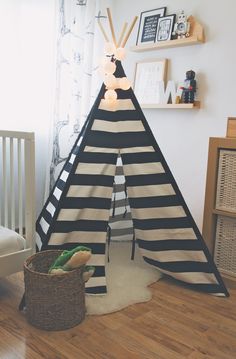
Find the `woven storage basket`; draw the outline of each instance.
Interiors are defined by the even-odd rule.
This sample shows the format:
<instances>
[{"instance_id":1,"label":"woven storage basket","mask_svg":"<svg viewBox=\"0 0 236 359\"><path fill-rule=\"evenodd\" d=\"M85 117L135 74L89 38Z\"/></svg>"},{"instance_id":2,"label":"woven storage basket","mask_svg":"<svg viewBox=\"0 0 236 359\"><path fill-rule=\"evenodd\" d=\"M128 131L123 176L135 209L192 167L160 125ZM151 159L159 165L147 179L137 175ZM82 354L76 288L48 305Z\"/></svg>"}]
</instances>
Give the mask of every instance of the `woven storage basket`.
<instances>
[{"instance_id":1,"label":"woven storage basket","mask_svg":"<svg viewBox=\"0 0 236 359\"><path fill-rule=\"evenodd\" d=\"M218 174L217 183L216 205L216 209L229 211L236 212L236 151L232 150L224 150L220 149L219 160Z\"/></svg>"},{"instance_id":2,"label":"woven storage basket","mask_svg":"<svg viewBox=\"0 0 236 359\"><path fill-rule=\"evenodd\" d=\"M216 235L215 250L214 255L214 259L218 268L228 274L236 276L236 218L232 218L219 215L217 218Z\"/></svg>"},{"instance_id":3,"label":"woven storage basket","mask_svg":"<svg viewBox=\"0 0 236 359\"><path fill-rule=\"evenodd\" d=\"M81 267L61 275L47 274L49 268L54 261L62 252L61 250L47 250L35 254L28 258L24 264L25 297L26 305L26 316L29 323L41 329L48 330L62 330L70 328L82 322L85 316L85 299L84 282L82 277L83 267Z\"/></svg>"}]
</instances>

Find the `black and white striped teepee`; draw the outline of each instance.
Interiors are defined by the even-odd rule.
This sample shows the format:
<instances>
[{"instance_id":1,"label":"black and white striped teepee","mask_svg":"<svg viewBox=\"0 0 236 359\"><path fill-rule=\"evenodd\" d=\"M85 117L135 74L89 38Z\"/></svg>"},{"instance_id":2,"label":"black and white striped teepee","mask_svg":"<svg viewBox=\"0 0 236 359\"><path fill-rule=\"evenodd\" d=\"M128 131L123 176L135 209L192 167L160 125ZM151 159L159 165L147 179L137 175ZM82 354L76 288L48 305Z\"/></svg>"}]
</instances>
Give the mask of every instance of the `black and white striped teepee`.
<instances>
[{"instance_id":1,"label":"black and white striped teepee","mask_svg":"<svg viewBox=\"0 0 236 359\"><path fill-rule=\"evenodd\" d=\"M106 293L105 262L105 251L108 226L112 197L114 177L116 170L117 156L121 157L136 241L146 262L156 267L162 272L188 284L193 288L218 295L229 296L225 286L186 204L171 172L160 150L131 88L127 91L117 90L118 98L116 111L107 110L104 101L105 84L103 85L79 137L74 146L62 171L37 221L37 231L41 239L42 249L70 249L81 243L91 248L93 253L90 264L96 267L94 275L88 282L86 289L87 293L96 294ZM121 63L117 61L116 77L125 77Z\"/></svg>"}]
</instances>

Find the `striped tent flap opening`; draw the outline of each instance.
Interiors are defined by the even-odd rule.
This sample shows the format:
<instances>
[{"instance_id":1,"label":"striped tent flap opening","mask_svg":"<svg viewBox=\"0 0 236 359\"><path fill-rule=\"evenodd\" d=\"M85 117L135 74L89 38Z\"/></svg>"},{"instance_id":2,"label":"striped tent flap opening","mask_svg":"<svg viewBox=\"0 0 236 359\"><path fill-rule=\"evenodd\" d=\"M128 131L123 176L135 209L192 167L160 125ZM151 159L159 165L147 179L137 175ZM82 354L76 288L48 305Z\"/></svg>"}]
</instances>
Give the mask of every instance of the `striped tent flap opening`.
<instances>
[{"instance_id":1,"label":"striped tent flap opening","mask_svg":"<svg viewBox=\"0 0 236 359\"><path fill-rule=\"evenodd\" d=\"M137 243L145 261L166 274L196 289L219 296L228 296L227 290L171 172L132 90L116 90L118 97L116 110L107 109L104 99L105 88L104 83L92 108L85 125L37 221L37 230L42 250L57 248L69 249L81 244L91 247L93 254L89 264L96 266L94 276L86 283L86 292L92 294L103 294L107 292L105 272L107 235L111 228L113 239L129 236L134 232ZM125 76L121 63L117 60L116 78ZM127 207L126 220L120 221L121 217Z\"/></svg>"},{"instance_id":2,"label":"striped tent flap opening","mask_svg":"<svg viewBox=\"0 0 236 359\"><path fill-rule=\"evenodd\" d=\"M130 209L125 180L123 169L122 162L120 154L117 159L116 169L113 187L112 203L111 208L109 221L109 225L111 229L111 240L118 241L132 241L134 232L132 219Z\"/></svg>"}]
</instances>

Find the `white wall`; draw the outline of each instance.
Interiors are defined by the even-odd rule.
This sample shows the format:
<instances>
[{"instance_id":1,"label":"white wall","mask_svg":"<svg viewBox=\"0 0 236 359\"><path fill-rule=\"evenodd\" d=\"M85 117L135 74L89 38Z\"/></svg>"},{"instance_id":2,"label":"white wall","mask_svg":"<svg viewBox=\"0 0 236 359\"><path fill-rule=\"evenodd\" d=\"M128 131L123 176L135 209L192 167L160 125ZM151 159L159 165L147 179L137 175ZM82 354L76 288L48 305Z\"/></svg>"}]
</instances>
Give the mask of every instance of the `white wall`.
<instances>
[{"instance_id":1,"label":"white wall","mask_svg":"<svg viewBox=\"0 0 236 359\"><path fill-rule=\"evenodd\" d=\"M190 69L195 70L198 87L198 97L201 101L201 110L164 110L160 109L150 110L143 110L146 118L153 131L158 142L196 221L201 229L202 223L207 162L209 137L225 136L226 130L227 117L236 115L235 95L236 71L235 20L236 4L235 0L227 0L223 2L212 0L164 0L154 0L138 1L116 0L115 5L115 25L116 31L120 30L124 21L131 21L135 15L139 15L143 11L165 6L167 7L167 14L176 13L183 9L189 15L193 15L205 27L206 43L202 45L139 53L129 52L127 57L123 64L128 77L133 80L135 62L143 59L154 58L169 58L169 78L178 82L185 78L185 72ZM127 46L135 45L138 25L137 24Z\"/></svg>"},{"instance_id":2,"label":"white wall","mask_svg":"<svg viewBox=\"0 0 236 359\"><path fill-rule=\"evenodd\" d=\"M0 0L0 42L1 46L0 67L0 129L10 130L31 131L35 132L36 140L36 177L37 213L42 206L45 182L45 173L47 158L49 129L52 122L54 81L55 71L54 57L55 41L55 0Z\"/></svg>"}]
</instances>

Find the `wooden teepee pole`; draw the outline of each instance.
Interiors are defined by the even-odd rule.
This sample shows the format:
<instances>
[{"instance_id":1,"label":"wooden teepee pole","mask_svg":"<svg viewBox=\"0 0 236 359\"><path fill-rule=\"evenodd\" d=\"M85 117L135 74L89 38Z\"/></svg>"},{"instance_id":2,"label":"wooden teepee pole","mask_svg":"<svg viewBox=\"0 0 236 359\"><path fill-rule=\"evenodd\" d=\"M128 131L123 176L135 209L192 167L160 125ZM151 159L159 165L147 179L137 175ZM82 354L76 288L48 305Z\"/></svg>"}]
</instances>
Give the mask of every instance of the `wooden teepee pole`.
<instances>
[{"instance_id":1,"label":"wooden teepee pole","mask_svg":"<svg viewBox=\"0 0 236 359\"><path fill-rule=\"evenodd\" d=\"M103 35L106 41L109 42L109 37L107 35L105 30L104 29L103 25L101 23L100 18L98 18L98 24Z\"/></svg>"},{"instance_id":2,"label":"wooden teepee pole","mask_svg":"<svg viewBox=\"0 0 236 359\"><path fill-rule=\"evenodd\" d=\"M117 47L120 47L121 44L125 33L126 29L128 25L128 24L129 23L125 22L122 29L119 39L117 45Z\"/></svg>"},{"instance_id":3,"label":"wooden teepee pole","mask_svg":"<svg viewBox=\"0 0 236 359\"><path fill-rule=\"evenodd\" d=\"M117 46L116 38L115 35L113 23L110 9L111 8L107 8L107 12L110 28L111 32L114 45Z\"/></svg>"},{"instance_id":4,"label":"wooden teepee pole","mask_svg":"<svg viewBox=\"0 0 236 359\"><path fill-rule=\"evenodd\" d=\"M135 16L135 17L132 23L131 24L127 34L126 35L123 41L122 46L122 47L126 47L125 46L132 31L138 18L138 16Z\"/></svg>"}]
</instances>

